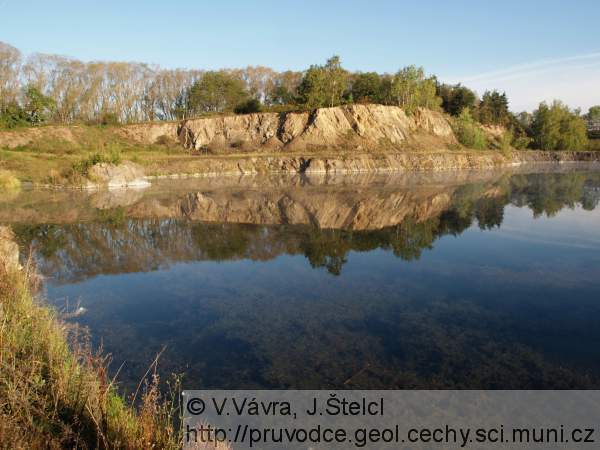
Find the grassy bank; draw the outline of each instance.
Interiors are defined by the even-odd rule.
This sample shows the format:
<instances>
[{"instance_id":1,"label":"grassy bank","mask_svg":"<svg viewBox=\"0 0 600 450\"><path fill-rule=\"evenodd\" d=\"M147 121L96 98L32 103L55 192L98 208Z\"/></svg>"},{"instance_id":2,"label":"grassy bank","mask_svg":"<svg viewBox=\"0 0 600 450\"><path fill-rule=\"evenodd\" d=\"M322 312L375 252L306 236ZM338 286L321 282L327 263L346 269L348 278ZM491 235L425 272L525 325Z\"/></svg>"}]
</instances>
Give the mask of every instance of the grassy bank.
<instances>
[{"instance_id":1,"label":"grassy bank","mask_svg":"<svg viewBox=\"0 0 600 450\"><path fill-rule=\"evenodd\" d=\"M63 175L75 166L95 155L101 155L107 159L122 158L146 165L155 165L159 167L171 160L187 159L191 157L172 139L160 139L154 144L143 144L127 138L119 133L120 127L108 127L79 125L68 127L41 127L3 132L3 138L0 142L0 170L11 171L20 181L46 184Z\"/></svg>"},{"instance_id":2,"label":"grassy bank","mask_svg":"<svg viewBox=\"0 0 600 450\"><path fill-rule=\"evenodd\" d=\"M174 449L180 447L180 433L173 425L173 419L179 414L178 395L173 395L173 401L166 401L158 391L158 378L153 378L142 386L138 395L139 407L134 408L118 395L113 381L107 377L106 358L92 352L82 339L73 338L75 333L49 309L35 300L35 278L27 267L21 270L5 268L0 260L0 449L69 448L93 449L98 448L146 449L151 448Z\"/></svg>"},{"instance_id":3,"label":"grassy bank","mask_svg":"<svg viewBox=\"0 0 600 450\"><path fill-rule=\"evenodd\" d=\"M275 151L267 148L247 149L232 148L207 154L203 152L191 152L183 148L173 136L167 136L162 126L171 126L175 124L149 123L126 126L104 126L78 125L58 127L49 126L35 127L0 132L0 188L6 185L14 185L18 182L31 182L35 184L67 184L73 174L82 174L80 169L92 160L113 161L130 161L142 165L147 175L163 175L193 173L202 173L208 170L205 159L223 161L221 172L232 166L231 159L259 157L301 156L305 157L356 155L356 148L338 148ZM450 145L447 151L480 152L486 149L506 155L510 155L510 142L503 142L503 136L496 136L471 122L455 120L455 133L463 144ZM384 145L376 152L411 152L428 153L442 149L429 135L422 135L404 148L388 148ZM159 127L158 136L150 143L144 143L143 134L154 127ZM589 140L589 150L600 150L600 140Z\"/></svg>"}]
</instances>

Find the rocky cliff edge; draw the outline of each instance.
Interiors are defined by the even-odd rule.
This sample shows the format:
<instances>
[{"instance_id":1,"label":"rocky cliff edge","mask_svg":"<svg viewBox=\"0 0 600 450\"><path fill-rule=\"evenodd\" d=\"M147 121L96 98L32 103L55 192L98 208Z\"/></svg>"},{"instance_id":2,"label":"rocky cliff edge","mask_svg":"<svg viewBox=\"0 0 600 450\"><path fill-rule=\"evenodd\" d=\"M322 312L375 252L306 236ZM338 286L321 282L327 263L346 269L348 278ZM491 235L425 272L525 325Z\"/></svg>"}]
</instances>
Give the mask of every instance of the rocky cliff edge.
<instances>
[{"instance_id":1,"label":"rocky cliff edge","mask_svg":"<svg viewBox=\"0 0 600 450\"><path fill-rule=\"evenodd\" d=\"M456 142L450 123L442 113L421 109L408 116L400 107L379 105L348 105L337 107L317 109L309 112L265 113L195 119L182 122L178 130L179 141L187 148L199 150L204 149L215 151L224 149L253 150L305 150L336 147L342 149L370 150L391 148L399 149L405 146L414 146L424 142L424 137L434 138L425 141L429 149L444 148Z\"/></svg>"}]
</instances>

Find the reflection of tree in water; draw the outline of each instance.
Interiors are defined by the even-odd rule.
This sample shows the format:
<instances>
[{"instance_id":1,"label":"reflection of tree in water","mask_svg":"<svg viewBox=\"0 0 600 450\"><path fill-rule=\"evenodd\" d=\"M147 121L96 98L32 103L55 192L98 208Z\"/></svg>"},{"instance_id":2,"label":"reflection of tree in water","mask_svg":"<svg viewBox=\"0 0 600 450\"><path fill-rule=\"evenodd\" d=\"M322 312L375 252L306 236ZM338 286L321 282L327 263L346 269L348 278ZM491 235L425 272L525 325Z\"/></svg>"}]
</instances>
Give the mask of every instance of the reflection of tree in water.
<instances>
[{"instance_id":1,"label":"reflection of tree in water","mask_svg":"<svg viewBox=\"0 0 600 450\"><path fill-rule=\"evenodd\" d=\"M220 278L197 296L198 286L187 286L183 277L174 302L165 302L160 293L155 300L118 297L120 304L92 311L84 320L100 312L99 331L112 353L133 362L141 372L131 374L136 382L147 368L150 347L159 349L168 340L171 356L161 366L165 373L186 370L186 377L202 387L229 388L253 387L338 388L583 388L600 386L600 379L577 367L567 356L554 359L538 341L527 341L527 326L537 333L567 334L577 329L565 347L582 335L592 343L597 341L593 319L582 324L581 309L560 310L560 321L556 321L557 309L546 301L518 309L503 289L501 278L479 296L464 298L459 276L452 279L453 289L430 285L417 277L401 277L401 285L386 277L364 289L346 289L353 277L344 277L329 284L342 286L342 291L311 286L289 293L286 287L249 283L224 287ZM459 234L476 223L482 230L500 226L507 203L530 207L536 216L556 213L559 209L579 204L591 210L598 204L599 176L592 174L545 174L507 177L495 183L471 183L452 190L451 202L434 214L408 215L400 223L374 230L322 229L307 225L266 225L201 223L178 219L128 219L122 209L104 210L91 222L68 225L15 226L22 244L33 244L43 272L62 280L80 280L96 274L150 271L174 262L189 261L269 260L283 254L304 255L311 266L339 276L350 252L366 252L376 249L387 250L406 261L416 260L442 236ZM145 322L143 310L161 310L160 320ZM118 316L132 301L135 320ZM517 313L529 308L544 313L525 317ZM596 309L588 305L585 310L592 316ZM202 353L189 353L190 344ZM315 301L306 300L314 292ZM493 298L496 285L498 298Z\"/></svg>"},{"instance_id":2,"label":"reflection of tree in water","mask_svg":"<svg viewBox=\"0 0 600 450\"><path fill-rule=\"evenodd\" d=\"M455 189L451 202L445 210L429 218L408 215L398 224L374 230L321 229L308 225L269 225L197 223L178 219L128 219L122 209L99 210L96 222L67 225L19 225L14 228L24 249L32 243L43 272L64 280L80 279L97 274L155 270L163 265L178 261L211 260L221 261L239 259L269 260L281 254L304 255L313 268L325 268L330 274L339 275L351 251L369 251L379 248L392 251L396 256L408 261L419 259L424 249L431 249L436 239L445 235L458 235L476 221L481 230L501 226L505 205L510 204L529 207L537 217L542 214L552 216L565 207L573 208L577 203L588 209L596 208L599 197L600 175L596 173L580 173L576 172L508 176L496 183L471 183Z\"/></svg>"},{"instance_id":3,"label":"reflection of tree in water","mask_svg":"<svg viewBox=\"0 0 600 450\"><path fill-rule=\"evenodd\" d=\"M533 212L535 217L545 214L549 217L553 216L565 207L572 208L578 203L587 210L594 209L598 203L598 199L589 194L600 185L600 175L596 173L576 173L560 174L555 173L531 175L514 175L510 181L510 201L517 206L528 206Z\"/></svg>"},{"instance_id":4,"label":"reflection of tree in water","mask_svg":"<svg viewBox=\"0 0 600 450\"><path fill-rule=\"evenodd\" d=\"M204 255L210 260L219 261L234 259L238 257L246 255L248 248L252 242L256 240L257 234L259 227L243 224L199 224L191 226L191 236L195 245L202 250Z\"/></svg>"},{"instance_id":5,"label":"reflection of tree in water","mask_svg":"<svg viewBox=\"0 0 600 450\"><path fill-rule=\"evenodd\" d=\"M64 233L63 227L56 225L26 225L18 224L12 226L21 248L27 250L33 245L36 251L44 258L52 258L56 253L67 245L67 237Z\"/></svg>"}]
</instances>

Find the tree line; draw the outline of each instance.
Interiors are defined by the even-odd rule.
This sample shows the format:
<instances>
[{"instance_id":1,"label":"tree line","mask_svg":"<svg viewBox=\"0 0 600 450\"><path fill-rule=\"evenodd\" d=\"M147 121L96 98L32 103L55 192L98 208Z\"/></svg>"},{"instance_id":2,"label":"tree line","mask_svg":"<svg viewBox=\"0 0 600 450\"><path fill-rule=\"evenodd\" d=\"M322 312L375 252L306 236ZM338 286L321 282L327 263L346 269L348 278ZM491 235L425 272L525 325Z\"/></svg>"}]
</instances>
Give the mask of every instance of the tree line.
<instances>
[{"instance_id":1,"label":"tree line","mask_svg":"<svg viewBox=\"0 0 600 450\"><path fill-rule=\"evenodd\" d=\"M480 97L466 86L444 84L420 67L408 66L393 74L381 74L374 72L350 72L344 69L339 56L334 56L321 65L312 65L307 70L278 72L270 68L261 66L211 71L180 69L163 69L156 65L126 62L85 62L61 56L36 53L26 57L17 49L0 41L0 127L7 128L48 123L63 124L86 123L103 125L161 120L177 120L213 113L244 113L321 108L356 103L372 103L401 106L410 114L420 107L443 111L454 117L455 128L462 143L472 148L483 148L486 144L480 125L498 125L507 128L506 144L521 148L532 147L551 150L584 148L587 144L587 129L585 119L600 115L600 107L591 108L587 117L560 102L543 103L532 113L511 113L506 93L487 91Z\"/></svg>"}]
</instances>

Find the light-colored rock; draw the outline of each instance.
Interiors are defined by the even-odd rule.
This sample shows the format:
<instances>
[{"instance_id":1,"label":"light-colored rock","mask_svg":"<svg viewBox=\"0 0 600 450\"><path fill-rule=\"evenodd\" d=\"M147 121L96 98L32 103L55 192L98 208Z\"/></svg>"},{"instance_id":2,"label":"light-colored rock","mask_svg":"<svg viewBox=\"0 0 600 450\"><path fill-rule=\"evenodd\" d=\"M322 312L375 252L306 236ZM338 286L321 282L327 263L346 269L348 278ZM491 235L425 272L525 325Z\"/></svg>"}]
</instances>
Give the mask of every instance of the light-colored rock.
<instances>
[{"instance_id":1,"label":"light-colored rock","mask_svg":"<svg viewBox=\"0 0 600 450\"><path fill-rule=\"evenodd\" d=\"M42 127L32 127L12 130L0 131L0 148L5 148L12 149L21 146L25 146L40 140L51 140L62 141L68 143L73 143L77 141L77 134L81 127L75 126L46 126Z\"/></svg>"},{"instance_id":2,"label":"light-colored rock","mask_svg":"<svg viewBox=\"0 0 600 450\"><path fill-rule=\"evenodd\" d=\"M178 123L174 122L157 122L153 123L133 124L120 127L114 129L114 132L121 137L142 144L154 144L160 141L160 139L164 137L168 139L175 140L177 136Z\"/></svg>"},{"instance_id":3,"label":"light-colored rock","mask_svg":"<svg viewBox=\"0 0 600 450\"><path fill-rule=\"evenodd\" d=\"M455 143L455 138L448 120L443 114L421 108L409 117L399 106L372 105L350 105L328 108L321 108L310 112L270 113L259 113L235 116L204 118L185 121L179 129L179 139L184 146L195 149L239 147L240 141L255 149L280 148L291 150L305 150L311 148L352 147L362 149L376 149L385 144L398 146L406 142L419 133L426 133L437 139L439 144Z\"/></svg>"},{"instance_id":4,"label":"light-colored rock","mask_svg":"<svg viewBox=\"0 0 600 450\"><path fill-rule=\"evenodd\" d=\"M88 187L106 186L110 189L129 188L144 188L149 186L150 184L145 178L143 169L139 165L126 161L119 165L107 163L100 163L91 167L88 172L88 177L92 183Z\"/></svg>"}]
</instances>

